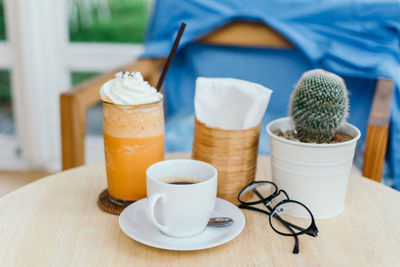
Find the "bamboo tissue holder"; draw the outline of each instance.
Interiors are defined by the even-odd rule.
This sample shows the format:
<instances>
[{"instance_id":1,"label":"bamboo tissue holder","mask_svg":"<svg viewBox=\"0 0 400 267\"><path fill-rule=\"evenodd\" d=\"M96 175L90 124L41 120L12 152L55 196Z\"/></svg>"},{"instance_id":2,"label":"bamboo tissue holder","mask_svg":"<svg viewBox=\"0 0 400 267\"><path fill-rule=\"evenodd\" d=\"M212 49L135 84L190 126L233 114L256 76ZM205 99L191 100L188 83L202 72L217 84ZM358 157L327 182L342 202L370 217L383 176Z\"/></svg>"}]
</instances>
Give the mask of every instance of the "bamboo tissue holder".
<instances>
[{"instance_id":1,"label":"bamboo tissue holder","mask_svg":"<svg viewBox=\"0 0 400 267\"><path fill-rule=\"evenodd\" d=\"M205 124L195 119L194 136L192 154L192 159L203 161L212 164L218 171L218 185L217 196L238 205L237 196L241 189L255 179L260 129L261 123L255 127L242 130L225 130L206 126Z\"/></svg>"}]
</instances>

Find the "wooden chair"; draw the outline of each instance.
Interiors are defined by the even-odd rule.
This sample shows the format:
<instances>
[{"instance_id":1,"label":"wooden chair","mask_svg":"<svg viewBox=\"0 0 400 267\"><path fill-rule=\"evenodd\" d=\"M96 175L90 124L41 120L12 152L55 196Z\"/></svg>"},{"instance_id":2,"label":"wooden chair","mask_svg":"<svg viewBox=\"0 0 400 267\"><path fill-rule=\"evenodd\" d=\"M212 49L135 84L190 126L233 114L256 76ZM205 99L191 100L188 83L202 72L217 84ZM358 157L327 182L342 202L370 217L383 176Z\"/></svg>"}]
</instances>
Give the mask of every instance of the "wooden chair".
<instances>
[{"instance_id":1,"label":"wooden chair","mask_svg":"<svg viewBox=\"0 0 400 267\"><path fill-rule=\"evenodd\" d=\"M61 94L60 99L62 146L62 164L64 170L84 164L84 144L86 129L86 115L88 108L100 102L99 89L104 82L114 77L114 74L119 71L140 71L146 80L150 82L153 86L157 83L160 71L165 62L166 58L145 58L107 73L102 74L78 85L68 92ZM386 150L390 115L390 107L393 89L393 81L385 79L379 79L377 84L369 118L367 132L364 158L363 175L377 181L381 180ZM214 32L196 41L203 43L218 45L257 47L295 48L290 42L269 27L261 23L238 21L229 24L217 29Z\"/></svg>"}]
</instances>

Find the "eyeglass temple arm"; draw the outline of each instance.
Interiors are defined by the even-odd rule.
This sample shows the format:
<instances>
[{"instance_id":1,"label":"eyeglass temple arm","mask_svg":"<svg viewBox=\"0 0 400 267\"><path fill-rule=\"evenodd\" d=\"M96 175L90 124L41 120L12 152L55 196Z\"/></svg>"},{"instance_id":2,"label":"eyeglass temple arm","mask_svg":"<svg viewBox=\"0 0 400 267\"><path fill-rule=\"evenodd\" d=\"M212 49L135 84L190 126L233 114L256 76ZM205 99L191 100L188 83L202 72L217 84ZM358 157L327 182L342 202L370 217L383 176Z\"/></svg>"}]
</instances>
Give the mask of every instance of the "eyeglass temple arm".
<instances>
[{"instance_id":1,"label":"eyeglass temple arm","mask_svg":"<svg viewBox=\"0 0 400 267\"><path fill-rule=\"evenodd\" d=\"M289 225L289 223L282 219L278 216L275 216L275 218L285 226L293 235L295 239L295 244L293 250L293 254L298 254L299 252L299 241L297 236L293 230Z\"/></svg>"},{"instance_id":2,"label":"eyeglass temple arm","mask_svg":"<svg viewBox=\"0 0 400 267\"><path fill-rule=\"evenodd\" d=\"M299 252L299 241L297 236L293 229L291 227L295 226L294 228L298 228L303 229L299 227L298 227L282 219L282 218L278 215L276 213L274 217L281 223L292 233L295 240L295 244L292 253L294 254L298 254ZM265 203L263 203L268 209L271 213L272 211L273 209ZM270 215L271 216L273 214L270 214Z\"/></svg>"},{"instance_id":3,"label":"eyeglass temple arm","mask_svg":"<svg viewBox=\"0 0 400 267\"><path fill-rule=\"evenodd\" d=\"M278 216L277 216L278 221L279 221L292 232L293 236L295 239L295 243L293 251L293 254L298 254L299 252L299 241L297 235L295 235L295 233L290 227L290 223L287 222L282 219ZM261 212L268 215L268 216L272 214L262 209L257 208L241 204L240 203L239 208L251 210ZM267 206L267 208L271 210L271 208Z\"/></svg>"},{"instance_id":4,"label":"eyeglass temple arm","mask_svg":"<svg viewBox=\"0 0 400 267\"><path fill-rule=\"evenodd\" d=\"M256 211L261 212L267 215L271 215L272 214L267 211L254 207L245 205L240 203L239 208L244 209ZM277 215L274 217L276 218L280 221L286 225L296 229L300 231L304 231L304 229L296 225L292 224L291 223L284 220ZM269 208L270 210L270 207L266 207Z\"/></svg>"},{"instance_id":5,"label":"eyeglass temple arm","mask_svg":"<svg viewBox=\"0 0 400 267\"><path fill-rule=\"evenodd\" d=\"M268 215L272 214L270 213L269 212L262 209L256 208L251 206L243 205L245 204L241 204L240 203L239 208L244 209L256 211L261 212L267 215Z\"/></svg>"}]
</instances>

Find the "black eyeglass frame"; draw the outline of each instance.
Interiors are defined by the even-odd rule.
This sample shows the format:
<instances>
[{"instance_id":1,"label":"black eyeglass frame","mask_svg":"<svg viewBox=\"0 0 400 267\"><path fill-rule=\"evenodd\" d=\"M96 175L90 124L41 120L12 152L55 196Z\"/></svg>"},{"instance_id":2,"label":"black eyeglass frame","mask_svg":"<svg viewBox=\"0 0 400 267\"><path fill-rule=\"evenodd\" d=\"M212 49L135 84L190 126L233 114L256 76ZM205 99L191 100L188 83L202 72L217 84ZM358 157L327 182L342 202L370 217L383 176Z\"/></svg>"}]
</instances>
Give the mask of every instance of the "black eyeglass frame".
<instances>
[{"instance_id":1,"label":"black eyeglass frame","mask_svg":"<svg viewBox=\"0 0 400 267\"><path fill-rule=\"evenodd\" d=\"M267 214L269 217L269 223L272 229L279 234L285 236L293 236L295 239L295 246L292 253L297 254L299 251L299 247L298 240L297 236L305 234L315 237L318 235L318 229L316 225L314 217L311 211L302 203L295 200L291 200L285 190L279 189L273 182L267 181L254 181L246 186L239 192L238 196L238 200L240 203L239 208L257 211ZM273 216L274 212L282 205L288 203L294 203L300 205L306 209L309 213L311 218L311 224L305 229L299 226L293 224L284 220L278 216ZM268 184L273 186L275 190L272 194L266 197L262 196L258 191L253 189L254 193L259 197L259 200L253 201L248 202L241 200L240 196L245 192L252 190L251 186L260 184ZM272 219L273 217L283 224L291 233L286 233L278 231L272 224ZM273 207L269 206L272 200L281 194L282 192L286 197L286 199L282 200ZM251 206L259 204L263 204L270 211L268 211ZM295 232L292 228L299 230L299 232Z\"/></svg>"}]
</instances>

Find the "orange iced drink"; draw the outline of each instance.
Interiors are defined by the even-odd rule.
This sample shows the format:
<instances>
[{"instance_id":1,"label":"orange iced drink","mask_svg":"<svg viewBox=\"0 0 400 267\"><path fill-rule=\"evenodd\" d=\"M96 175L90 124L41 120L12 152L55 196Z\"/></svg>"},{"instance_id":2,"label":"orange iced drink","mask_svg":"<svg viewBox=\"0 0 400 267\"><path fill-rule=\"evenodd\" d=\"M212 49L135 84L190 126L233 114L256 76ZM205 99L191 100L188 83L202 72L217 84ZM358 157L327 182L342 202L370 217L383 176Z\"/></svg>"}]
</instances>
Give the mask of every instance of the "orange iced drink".
<instances>
[{"instance_id":1,"label":"orange iced drink","mask_svg":"<svg viewBox=\"0 0 400 267\"><path fill-rule=\"evenodd\" d=\"M162 95L158 93L154 95L154 89L144 82L142 78L138 82L133 79L137 73L118 73L113 83L103 85L101 93L103 101L103 127L104 143L108 189L111 201L121 205L126 205L132 202L146 197L146 169L153 163L164 160L164 120ZM152 95L148 92L151 88ZM114 88L114 94L110 88Z\"/></svg>"}]
</instances>

